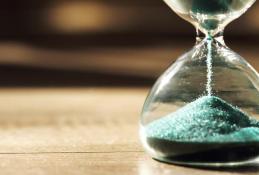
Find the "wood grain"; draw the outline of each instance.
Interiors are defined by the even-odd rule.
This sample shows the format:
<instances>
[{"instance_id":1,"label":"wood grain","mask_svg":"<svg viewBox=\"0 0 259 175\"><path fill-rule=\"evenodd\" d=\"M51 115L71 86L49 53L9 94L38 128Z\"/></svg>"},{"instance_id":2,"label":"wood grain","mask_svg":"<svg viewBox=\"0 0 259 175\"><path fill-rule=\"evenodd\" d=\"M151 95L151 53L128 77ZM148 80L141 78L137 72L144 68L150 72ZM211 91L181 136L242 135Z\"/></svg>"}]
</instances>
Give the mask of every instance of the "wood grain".
<instances>
[{"instance_id":1,"label":"wood grain","mask_svg":"<svg viewBox=\"0 0 259 175\"><path fill-rule=\"evenodd\" d=\"M21 175L26 174L46 174L50 175L59 174L116 175L132 175L136 174L143 175L165 175L169 174L186 175L215 175L219 174L228 175L239 175L243 174L254 175L259 173L259 167L234 170L211 170L188 168L161 163L151 159L143 150L139 142L138 135L138 123L140 111L147 92L147 88L98 88L56 88L34 89L26 88L0 89L0 159L1 174L17 174Z\"/></svg>"},{"instance_id":2,"label":"wood grain","mask_svg":"<svg viewBox=\"0 0 259 175\"><path fill-rule=\"evenodd\" d=\"M102 151L107 152L115 150L124 151L141 150L138 148L137 131L137 124L140 110L146 94L146 90L114 89L101 89L90 88L86 89L18 89L6 90L2 89L0 93L1 98L0 123L0 138L4 138L4 142L0 142L0 152L4 153L11 152L25 153L32 152L91 152Z\"/></svg>"}]
</instances>

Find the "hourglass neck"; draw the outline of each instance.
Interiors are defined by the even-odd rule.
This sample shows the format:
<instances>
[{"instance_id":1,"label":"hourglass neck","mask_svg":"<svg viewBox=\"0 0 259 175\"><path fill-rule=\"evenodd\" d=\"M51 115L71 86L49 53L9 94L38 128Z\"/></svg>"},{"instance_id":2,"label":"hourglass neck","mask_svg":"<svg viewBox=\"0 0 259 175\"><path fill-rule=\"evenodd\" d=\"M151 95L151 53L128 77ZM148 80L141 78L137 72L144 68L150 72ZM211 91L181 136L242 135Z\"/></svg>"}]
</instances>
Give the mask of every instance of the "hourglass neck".
<instances>
[{"instance_id":1,"label":"hourglass neck","mask_svg":"<svg viewBox=\"0 0 259 175\"><path fill-rule=\"evenodd\" d=\"M221 44L225 46L224 38L223 33L224 35L224 31L221 31L216 34L217 35L211 36L209 33L205 34L203 33L197 29L196 30L196 44L198 44L206 38L208 38L214 40L215 40Z\"/></svg>"}]
</instances>

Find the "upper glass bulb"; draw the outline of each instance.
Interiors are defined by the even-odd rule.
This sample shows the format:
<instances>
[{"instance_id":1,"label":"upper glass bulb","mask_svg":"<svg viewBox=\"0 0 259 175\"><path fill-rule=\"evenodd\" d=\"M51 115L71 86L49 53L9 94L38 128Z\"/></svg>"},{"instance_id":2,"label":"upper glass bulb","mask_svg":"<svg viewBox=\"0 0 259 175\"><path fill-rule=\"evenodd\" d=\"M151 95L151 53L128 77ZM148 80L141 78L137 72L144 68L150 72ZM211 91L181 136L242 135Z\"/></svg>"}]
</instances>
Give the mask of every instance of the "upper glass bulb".
<instances>
[{"instance_id":1,"label":"upper glass bulb","mask_svg":"<svg viewBox=\"0 0 259 175\"><path fill-rule=\"evenodd\" d=\"M196 27L205 34L210 33L212 36L217 34L218 32L223 30L226 25L243 14L256 0L164 0L177 14L194 25Z\"/></svg>"}]
</instances>

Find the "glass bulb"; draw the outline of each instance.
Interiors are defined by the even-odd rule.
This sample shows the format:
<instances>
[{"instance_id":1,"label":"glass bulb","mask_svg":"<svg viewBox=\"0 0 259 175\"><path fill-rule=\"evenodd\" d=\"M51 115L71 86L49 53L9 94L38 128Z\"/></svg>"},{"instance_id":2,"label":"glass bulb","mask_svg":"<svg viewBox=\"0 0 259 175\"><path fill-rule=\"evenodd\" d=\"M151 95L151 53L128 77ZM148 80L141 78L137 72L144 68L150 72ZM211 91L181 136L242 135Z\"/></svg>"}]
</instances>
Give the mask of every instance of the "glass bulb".
<instances>
[{"instance_id":1,"label":"glass bulb","mask_svg":"<svg viewBox=\"0 0 259 175\"><path fill-rule=\"evenodd\" d=\"M200 166L235 166L246 165L256 160L259 156L259 77L257 72L246 60L226 46L223 39L221 28L229 22L243 13L255 1L249 0L211 0L211 5L207 4L207 0L167 0L167 3L181 16L194 24L207 35L204 39L197 37L197 42L193 49L183 55L171 66L162 74L153 87L146 100L142 111L141 122L140 137L145 149L154 158L166 162L185 165ZM219 21L217 29L202 27L205 24L193 17L193 13L200 15L204 15L207 20L215 19ZM220 6L227 3L225 8ZM222 16L221 20L218 16Z\"/></svg>"},{"instance_id":2,"label":"glass bulb","mask_svg":"<svg viewBox=\"0 0 259 175\"><path fill-rule=\"evenodd\" d=\"M256 0L198 0L164 0L168 5L173 10L180 16L184 19L191 23L200 30L204 33L210 32L213 36L224 29L226 25L243 14Z\"/></svg>"}]
</instances>

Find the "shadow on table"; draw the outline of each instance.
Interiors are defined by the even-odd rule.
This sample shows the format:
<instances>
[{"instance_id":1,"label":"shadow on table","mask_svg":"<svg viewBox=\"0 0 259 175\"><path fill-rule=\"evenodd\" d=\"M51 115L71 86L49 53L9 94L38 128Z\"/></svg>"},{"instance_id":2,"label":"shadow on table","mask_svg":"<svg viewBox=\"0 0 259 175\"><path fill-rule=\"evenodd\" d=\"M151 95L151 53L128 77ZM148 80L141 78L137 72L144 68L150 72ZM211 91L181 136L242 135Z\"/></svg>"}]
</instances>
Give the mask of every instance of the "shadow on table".
<instances>
[{"instance_id":1,"label":"shadow on table","mask_svg":"<svg viewBox=\"0 0 259 175\"><path fill-rule=\"evenodd\" d=\"M202 168L200 167L196 169L201 169L213 171L227 172L240 173L254 173L258 172L259 174L259 164L256 165L256 164L252 165L248 165L239 167L226 167L210 168Z\"/></svg>"},{"instance_id":2,"label":"shadow on table","mask_svg":"<svg viewBox=\"0 0 259 175\"><path fill-rule=\"evenodd\" d=\"M187 166L168 164L169 163L164 163L154 160L150 159L152 158L148 158L144 161L139 162L139 175L152 175L161 174L159 175L168 174L183 174L187 175L200 174L198 173L205 175L218 175L219 173L223 175L225 174L234 173L243 173L250 174L259 173L259 161L258 159L255 163L251 163L244 166L234 167L220 167L216 168L200 167Z\"/></svg>"}]
</instances>

